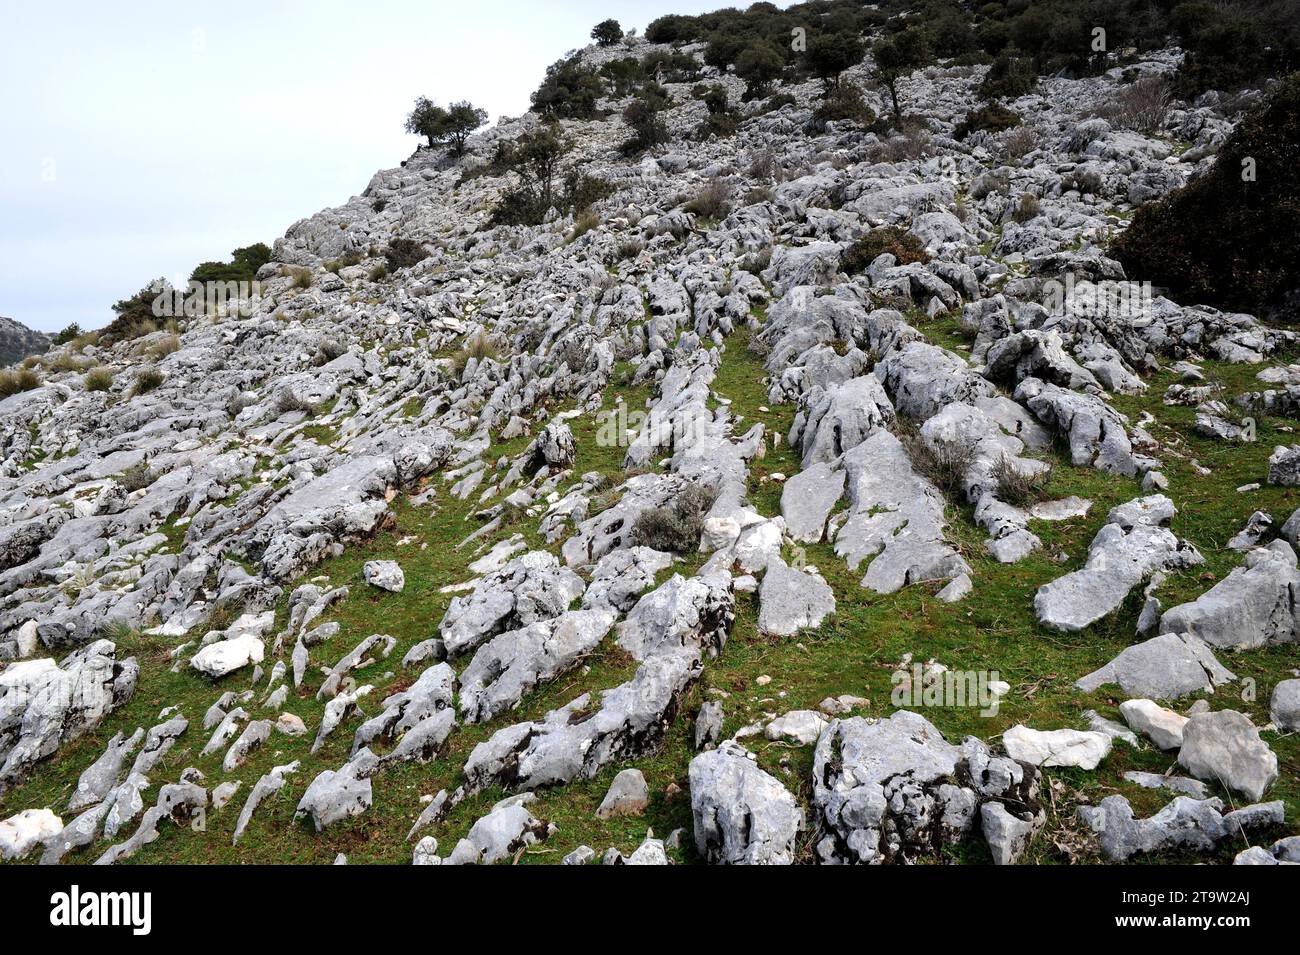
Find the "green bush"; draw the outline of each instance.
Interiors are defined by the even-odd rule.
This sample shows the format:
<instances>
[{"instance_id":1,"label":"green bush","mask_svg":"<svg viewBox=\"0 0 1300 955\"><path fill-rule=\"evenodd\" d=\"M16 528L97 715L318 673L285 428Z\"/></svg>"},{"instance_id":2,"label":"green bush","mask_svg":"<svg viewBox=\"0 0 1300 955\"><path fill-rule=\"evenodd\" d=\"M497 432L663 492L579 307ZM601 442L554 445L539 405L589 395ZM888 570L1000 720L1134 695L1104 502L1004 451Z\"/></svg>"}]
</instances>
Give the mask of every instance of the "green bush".
<instances>
[{"instance_id":1,"label":"green bush","mask_svg":"<svg viewBox=\"0 0 1300 955\"><path fill-rule=\"evenodd\" d=\"M979 94L986 99L1007 98L1013 99L1026 94L1032 90L1037 81L1037 75L1031 60L1018 54L1014 51L1006 51L997 56L984 77L979 88Z\"/></svg>"},{"instance_id":2,"label":"green bush","mask_svg":"<svg viewBox=\"0 0 1300 955\"><path fill-rule=\"evenodd\" d=\"M744 97L747 101L766 96L773 81L780 77L784 69L785 62L780 50L767 41L757 41L747 46L736 59L735 68L736 75L747 83Z\"/></svg>"},{"instance_id":3,"label":"green bush","mask_svg":"<svg viewBox=\"0 0 1300 955\"><path fill-rule=\"evenodd\" d=\"M1300 314L1300 258L1295 249L1296 224L1300 218L1300 74L1292 74L1269 99L1245 115L1221 149L1212 168L1189 185L1139 209L1127 230L1113 243L1112 253L1124 266L1129 278L1149 281L1169 289L1174 299L1248 311L1277 310L1280 316L1294 321ZM1253 165L1254 179L1243 178Z\"/></svg>"},{"instance_id":4,"label":"green bush","mask_svg":"<svg viewBox=\"0 0 1300 955\"><path fill-rule=\"evenodd\" d=\"M864 271L880 254L891 253L900 265L929 261L929 256L919 238L898 226L888 226L873 230L853 243L841 254L840 271L852 275Z\"/></svg>"},{"instance_id":5,"label":"green bush","mask_svg":"<svg viewBox=\"0 0 1300 955\"><path fill-rule=\"evenodd\" d=\"M606 47L616 44L623 38L623 31L618 20L610 18L600 22L592 30L590 36L596 41L599 46Z\"/></svg>"},{"instance_id":6,"label":"green bush","mask_svg":"<svg viewBox=\"0 0 1300 955\"><path fill-rule=\"evenodd\" d=\"M812 113L813 124L823 124L829 121L853 121L864 127L869 126L877 120L875 114L867 104L860 89L851 82L842 81L825 93Z\"/></svg>"},{"instance_id":7,"label":"green bush","mask_svg":"<svg viewBox=\"0 0 1300 955\"><path fill-rule=\"evenodd\" d=\"M669 137L668 128L660 117L660 112L671 103L658 84L649 84L642 93L625 107L622 117L634 134L620 149L625 156L635 155L667 141Z\"/></svg>"},{"instance_id":8,"label":"green bush","mask_svg":"<svg viewBox=\"0 0 1300 955\"><path fill-rule=\"evenodd\" d=\"M980 130L995 134L1019 126L1021 122L1021 115L999 103L994 102L985 104L969 111L964 119L954 130L954 139L963 140L972 132Z\"/></svg>"},{"instance_id":9,"label":"green bush","mask_svg":"<svg viewBox=\"0 0 1300 955\"><path fill-rule=\"evenodd\" d=\"M66 344L80 337L83 333L81 327L76 323L71 323L53 336L52 345L61 345Z\"/></svg>"},{"instance_id":10,"label":"green bush","mask_svg":"<svg viewBox=\"0 0 1300 955\"><path fill-rule=\"evenodd\" d=\"M542 83L531 96L532 107L540 113L558 118L579 119L592 119L595 115L597 102L603 93L603 83L596 71L583 65L579 56L574 55L551 64Z\"/></svg>"},{"instance_id":11,"label":"green bush","mask_svg":"<svg viewBox=\"0 0 1300 955\"><path fill-rule=\"evenodd\" d=\"M236 248L232 253L231 262L203 262L194 269L190 276L190 281L202 283L213 282L252 282L260 268L272 259L272 249L264 243L256 243L247 247Z\"/></svg>"}]
</instances>

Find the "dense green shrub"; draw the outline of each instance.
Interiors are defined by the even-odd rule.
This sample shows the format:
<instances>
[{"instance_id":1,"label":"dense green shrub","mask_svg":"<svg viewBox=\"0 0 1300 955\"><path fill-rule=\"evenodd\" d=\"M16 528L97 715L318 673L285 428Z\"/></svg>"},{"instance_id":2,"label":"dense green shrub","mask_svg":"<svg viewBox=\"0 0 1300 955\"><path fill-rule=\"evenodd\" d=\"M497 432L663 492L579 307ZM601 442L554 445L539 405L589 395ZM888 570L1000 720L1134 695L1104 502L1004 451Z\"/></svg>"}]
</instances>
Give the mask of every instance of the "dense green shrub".
<instances>
[{"instance_id":1,"label":"dense green shrub","mask_svg":"<svg viewBox=\"0 0 1300 955\"><path fill-rule=\"evenodd\" d=\"M868 126L875 122L876 116L866 102L860 89L851 82L841 81L832 89L826 91L815 108L812 117L814 125L821 125L828 121L845 120L853 121L864 127Z\"/></svg>"},{"instance_id":2,"label":"dense green shrub","mask_svg":"<svg viewBox=\"0 0 1300 955\"><path fill-rule=\"evenodd\" d=\"M812 73L822 80L828 91L839 87L840 76L844 71L861 62L866 51L861 38L855 33L843 32L820 32L809 38L807 54L808 66Z\"/></svg>"},{"instance_id":3,"label":"dense green shrub","mask_svg":"<svg viewBox=\"0 0 1300 955\"><path fill-rule=\"evenodd\" d=\"M784 70L785 62L779 49L767 41L757 41L747 46L736 59L735 68L736 75L746 82L745 100L750 100L766 96L773 81L779 78Z\"/></svg>"},{"instance_id":4,"label":"dense green shrub","mask_svg":"<svg viewBox=\"0 0 1300 955\"><path fill-rule=\"evenodd\" d=\"M531 96L532 107L540 113L558 118L579 119L590 119L595 117L597 101L603 93L603 82L595 70L582 64L580 57L576 54L560 60L548 67L545 78L539 87Z\"/></svg>"},{"instance_id":5,"label":"dense green shrub","mask_svg":"<svg viewBox=\"0 0 1300 955\"><path fill-rule=\"evenodd\" d=\"M969 111L964 119L955 129L954 137L959 140L963 140L972 132L980 130L995 134L1021 125L1021 116L1014 111L994 101Z\"/></svg>"},{"instance_id":6,"label":"dense green shrub","mask_svg":"<svg viewBox=\"0 0 1300 955\"><path fill-rule=\"evenodd\" d=\"M889 226L875 229L853 243L840 256L840 271L850 275L864 271L879 255L886 253L892 254L900 265L929 261L929 257L918 237L897 226Z\"/></svg>"},{"instance_id":7,"label":"dense green shrub","mask_svg":"<svg viewBox=\"0 0 1300 955\"><path fill-rule=\"evenodd\" d=\"M624 155L634 155L665 142L669 137L668 128L660 117L661 111L671 105L671 101L661 87L652 83L643 88L642 93L625 107L622 117L634 134L621 148Z\"/></svg>"},{"instance_id":8,"label":"dense green shrub","mask_svg":"<svg viewBox=\"0 0 1300 955\"><path fill-rule=\"evenodd\" d=\"M57 345L61 345L66 344L81 336L83 332L79 324L75 323L71 323L53 336L52 344Z\"/></svg>"},{"instance_id":9,"label":"dense green shrub","mask_svg":"<svg viewBox=\"0 0 1300 955\"><path fill-rule=\"evenodd\" d=\"M641 68L646 78L664 82L675 83L692 82L698 78L700 72L699 63L692 55L675 51L667 52L656 51L646 54L641 61Z\"/></svg>"},{"instance_id":10,"label":"dense green shrub","mask_svg":"<svg viewBox=\"0 0 1300 955\"><path fill-rule=\"evenodd\" d=\"M157 279L132 296L114 303L112 307L116 317L101 333L100 340L104 344L133 339L157 330L157 317L154 310L154 302L162 296L167 295L172 291L171 286L163 279Z\"/></svg>"},{"instance_id":11,"label":"dense green shrub","mask_svg":"<svg viewBox=\"0 0 1300 955\"><path fill-rule=\"evenodd\" d=\"M623 31L618 20L610 18L600 22L592 30L590 36L596 41L599 46L606 47L616 44L623 38Z\"/></svg>"},{"instance_id":12,"label":"dense green shrub","mask_svg":"<svg viewBox=\"0 0 1300 955\"><path fill-rule=\"evenodd\" d=\"M1037 75L1031 61L1012 49L999 54L991 65L979 87L979 94L986 99L1007 98L1016 98L1030 92L1037 82Z\"/></svg>"},{"instance_id":13,"label":"dense green shrub","mask_svg":"<svg viewBox=\"0 0 1300 955\"><path fill-rule=\"evenodd\" d=\"M1231 134L1210 170L1189 185L1139 209L1128 228L1113 244L1112 253L1124 266L1129 277L1167 287L1178 300L1253 311L1277 309L1281 316L1293 320L1300 314L1300 258L1295 249L1296 223L1300 221L1300 74L1292 74L1269 99L1252 109Z\"/></svg>"},{"instance_id":14,"label":"dense green shrub","mask_svg":"<svg viewBox=\"0 0 1300 955\"><path fill-rule=\"evenodd\" d=\"M211 261L200 263L190 275L190 281L204 283L211 281L218 282L236 281L249 282L253 281L259 269L272 259L272 250L264 242L234 249L229 263Z\"/></svg>"}]
</instances>

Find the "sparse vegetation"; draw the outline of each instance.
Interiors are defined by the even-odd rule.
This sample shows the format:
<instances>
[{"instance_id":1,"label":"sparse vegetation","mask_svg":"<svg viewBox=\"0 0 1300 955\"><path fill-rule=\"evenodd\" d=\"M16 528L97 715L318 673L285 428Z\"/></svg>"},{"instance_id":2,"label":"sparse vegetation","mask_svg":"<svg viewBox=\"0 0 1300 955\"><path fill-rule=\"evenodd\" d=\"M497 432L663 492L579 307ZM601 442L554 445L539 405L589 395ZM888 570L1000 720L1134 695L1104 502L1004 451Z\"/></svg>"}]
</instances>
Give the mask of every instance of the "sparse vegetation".
<instances>
[{"instance_id":1,"label":"sparse vegetation","mask_svg":"<svg viewBox=\"0 0 1300 955\"><path fill-rule=\"evenodd\" d=\"M850 275L861 273L881 254L892 254L900 265L929 261L929 256L919 238L900 227L890 226L875 229L856 241L841 254L840 270Z\"/></svg>"},{"instance_id":2,"label":"sparse vegetation","mask_svg":"<svg viewBox=\"0 0 1300 955\"><path fill-rule=\"evenodd\" d=\"M965 478L975 460L974 448L969 444L953 440L938 440L928 441L918 434L906 434L902 439L911 459L914 469L933 484L946 498L955 503L962 503L965 499Z\"/></svg>"},{"instance_id":3,"label":"sparse vegetation","mask_svg":"<svg viewBox=\"0 0 1300 955\"><path fill-rule=\"evenodd\" d=\"M102 392L110 390L113 384L114 378L112 369L100 366L91 370L83 376L83 386L87 392Z\"/></svg>"},{"instance_id":4,"label":"sparse vegetation","mask_svg":"<svg viewBox=\"0 0 1300 955\"><path fill-rule=\"evenodd\" d=\"M724 179L717 177L708 182L684 207L685 211L707 221L720 221L726 218L730 211L731 186Z\"/></svg>"},{"instance_id":5,"label":"sparse vegetation","mask_svg":"<svg viewBox=\"0 0 1300 955\"><path fill-rule=\"evenodd\" d=\"M135 379L134 392L138 395L147 393L156 389L164 383L166 376L156 368L148 367L138 372Z\"/></svg>"},{"instance_id":6,"label":"sparse vegetation","mask_svg":"<svg viewBox=\"0 0 1300 955\"><path fill-rule=\"evenodd\" d=\"M1048 487L1053 471L1050 466L1038 471L1027 471L1017 467L1010 457L1003 455L994 466L993 475L997 487L996 496L999 500L1016 507L1022 507L1048 499Z\"/></svg>"},{"instance_id":7,"label":"sparse vegetation","mask_svg":"<svg viewBox=\"0 0 1300 955\"><path fill-rule=\"evenodd\" d=\"M0 369L0 398L9 397L22 392L33 390L41 386L42 380L38 372L31 368L23 367L16 370L6 370Z\"/></svg>"},{"instance_id":8,"label":"sparse vegetation","mask_svg":"<svg viewBox=\"0 0 1300 955\"><path fill-rule=\"evenodd\" d=\"M677 497L671 505L647 509L638 516L633 526L632 537L637 545L675 553L690 553L698 547L705 517L716 499L716 493L692 482Z\"/></svg>"},{"instance_id":9,"label":"sparse vegetation","mask_svg":"<svg viewBox=\"0 0 1300 955\"><path fill-rule=\"evenodd\" d=\"M417 265L430 256L423 243L410 239L398 237L391 240L383 252L388 273L394 272Z\"/></svg>"},{"instance_id":10,"label":"sparse vegetation","mask_svg":"<svg viewBox=\"0 0 1300 955\"><path fill-rule=\"evenodd\" d=\"M146 460L141 462L126 469L117 476L116 481L126 492L131 493L144 489L152 485L157 478Z\"/></svg>"}]
</instances>

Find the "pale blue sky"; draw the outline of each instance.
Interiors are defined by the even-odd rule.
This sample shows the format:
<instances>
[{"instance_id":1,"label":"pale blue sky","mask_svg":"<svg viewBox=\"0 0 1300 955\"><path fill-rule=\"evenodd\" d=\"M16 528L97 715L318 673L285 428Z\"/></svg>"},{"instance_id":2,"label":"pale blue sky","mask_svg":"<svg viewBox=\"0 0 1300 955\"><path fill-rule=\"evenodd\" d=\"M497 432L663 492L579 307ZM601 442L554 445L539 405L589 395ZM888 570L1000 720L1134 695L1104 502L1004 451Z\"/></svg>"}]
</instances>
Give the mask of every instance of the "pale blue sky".
<instances>
[{"instance_id":1,"label":"pale blue sky","mask_svg":"<svg viewBox=\"0 0 1300 955\"><path fill-rule=\"evenodd\" d=\"M111 320L110 305L159 276L183 280L199 261L226 258L234 247L277 238L291 223L361 192L375 170L396 166L418 143L401 126L416 94L446 102L467 98L497 116L522 114L547 65L570 49L587 44L591 26L608 16L639 30L661 13L697 13L727 5L723 0L607 0L547 3L522 0L315 2L65 2L0 0L0 292L0 314L48 332L76 322L89 329Z\"/></svg>"}]
</instances>

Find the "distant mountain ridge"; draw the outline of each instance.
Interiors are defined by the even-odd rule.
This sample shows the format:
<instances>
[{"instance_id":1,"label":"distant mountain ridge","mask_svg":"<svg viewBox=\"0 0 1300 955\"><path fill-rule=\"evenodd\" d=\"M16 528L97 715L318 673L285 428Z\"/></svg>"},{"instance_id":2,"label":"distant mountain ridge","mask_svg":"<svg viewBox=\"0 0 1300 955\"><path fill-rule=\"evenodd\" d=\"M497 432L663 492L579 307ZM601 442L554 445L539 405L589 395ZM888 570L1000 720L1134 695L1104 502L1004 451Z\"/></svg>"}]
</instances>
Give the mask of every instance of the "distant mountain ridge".
<instances>
[{"instance_id":1,"label":"distant mountain ridge","mask_svg":"<svg viewBox=\"0 0 1300 955\"><path fill-rule=\"evenodd\" d=\"M0 366L16 363L29 355L44 353L51 345L51 335L34 330L11 318L0 316Z\"/></svg>"}]
</instances>

